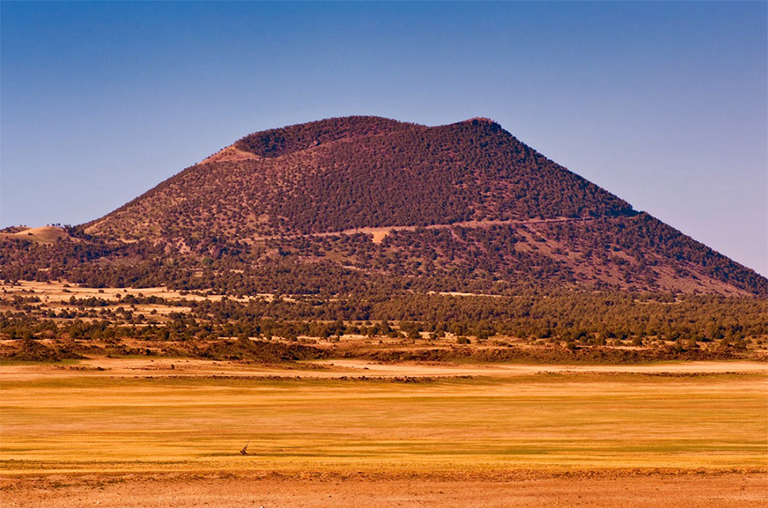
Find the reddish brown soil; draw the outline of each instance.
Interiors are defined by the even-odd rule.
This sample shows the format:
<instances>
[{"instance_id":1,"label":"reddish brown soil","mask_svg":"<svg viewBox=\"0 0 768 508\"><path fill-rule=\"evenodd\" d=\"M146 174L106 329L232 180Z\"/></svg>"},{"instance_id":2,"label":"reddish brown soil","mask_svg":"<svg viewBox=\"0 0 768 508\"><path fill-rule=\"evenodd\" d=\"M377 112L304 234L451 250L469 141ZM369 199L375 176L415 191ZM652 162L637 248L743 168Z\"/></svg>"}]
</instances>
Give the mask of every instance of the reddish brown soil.
<instances>
[{"instance_id":1,"label":"reddish brown soil","mask_svg":"<svg viewBox=\"0 0 768 508\"><path fill-rule=\"evenodd\" d=\"M517 472L492 478L456 475L430 477L399 475L395 476L320 474L235 476L231 475L157 474L111 476L93 475L2 478L2 507L40 507L61 508L98 506L119 508L140 506L150 508L208 507L212 508L253 507L328 508L365 507L369 508L410 507L501 507L510 508L599 507L690 508L766 507L768 476L765 472L661 472L614 471L598 473L553 474L538 472Z\"/></svg>"}]
</instances>

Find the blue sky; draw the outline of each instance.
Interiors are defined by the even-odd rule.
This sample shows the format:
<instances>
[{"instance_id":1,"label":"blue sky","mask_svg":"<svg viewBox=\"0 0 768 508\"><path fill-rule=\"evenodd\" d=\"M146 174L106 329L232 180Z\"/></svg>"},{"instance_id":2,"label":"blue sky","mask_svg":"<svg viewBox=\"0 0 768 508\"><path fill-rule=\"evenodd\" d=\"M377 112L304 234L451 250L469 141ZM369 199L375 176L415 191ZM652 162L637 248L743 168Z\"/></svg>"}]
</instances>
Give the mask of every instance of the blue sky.
<instances>
[{"instance_id":1,"label":"blue sky","mask_svg":"<svg viewBox=\"0 0 768 508\"><path fill-rule=\"evenodd\" d=\"M102 216L162 181L250 132L334 116L373 114L432 126L479 116L490 117L536 150L706 244L765 275L768 269L768 9L766 2L425 2L421 3L313 2L4 2L0 3L0 226L63 223L77 224Z\"/></svg>"}]
</instances>

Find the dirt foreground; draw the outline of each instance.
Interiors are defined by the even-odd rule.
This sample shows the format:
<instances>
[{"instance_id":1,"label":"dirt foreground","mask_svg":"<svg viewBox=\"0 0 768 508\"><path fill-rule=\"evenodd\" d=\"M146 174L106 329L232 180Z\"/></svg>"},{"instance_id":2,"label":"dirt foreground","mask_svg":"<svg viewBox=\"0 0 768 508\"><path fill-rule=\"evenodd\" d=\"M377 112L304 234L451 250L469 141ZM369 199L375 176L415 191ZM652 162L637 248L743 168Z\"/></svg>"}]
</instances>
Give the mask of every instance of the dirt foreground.
<instances>
[{"instance_id":1,"label":"dirt foreground","mask_svg":"<svg viewBox=\"0 0 768 508\"><path fill-rule=\"evenodd\" d=\"M368 477L361 475L245 476L177 474L153 475L103 476L94 475L4 478L2 500L3 507L46 507L55 508L106 507L123 508L140 506L150 508L208 507L212 508L255 507L271 508L422 507L532 508L601 507L690 508L764 507L768 490L768 474L756 472L665 472L615 471L604 473L549 474L538 472L517 472L505 477L490 479L447 477L442 478Z\"/></svg>"}]
</instances>

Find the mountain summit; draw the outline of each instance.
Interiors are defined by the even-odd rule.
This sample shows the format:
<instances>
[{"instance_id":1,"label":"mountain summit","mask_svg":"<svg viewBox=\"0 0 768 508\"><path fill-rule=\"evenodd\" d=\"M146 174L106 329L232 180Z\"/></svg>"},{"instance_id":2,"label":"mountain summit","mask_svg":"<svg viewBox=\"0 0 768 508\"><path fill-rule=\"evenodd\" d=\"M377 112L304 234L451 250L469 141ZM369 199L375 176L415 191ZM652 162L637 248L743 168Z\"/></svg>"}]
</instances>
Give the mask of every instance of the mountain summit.
<instances>
[{"instance_id":1,"label":"mountain summit","mask_svg":"<svg viewBox=\"0 0 768 508\"><path fill-rule=\"evenodd\" d=\"M522 286L768 295L768 280L644 213L637 212L625 201L543 156L488 118L476 118L448 125L432 127L377 117L357 116L323 120L250 134L169 179L106 216L73 229L80 250L94 249L98 263L82 262L78 274L85 282L94 278L129 280L131 284L160 284L193 287L212 285L224 291L338 292L366 290L383 285L391 289L504 293Z\"/></svg>"},{"instance_id":2,"label":"mountain summit","mask_svg":"<svg viewBox=\"0 0 768 508\"><path fill-rule=\"evenodd\" d=\"M128 239L153 238L189 239L202 229L223 240L251 241L266 236L323 233L370 227L451 225L458 222L632 216L631 205L551 161L524 144L490 120L478 118L446 126L428 127L375 117L350 117L325 120L252 134L177 175L114 212L88 225L88 233Z\"/></svg>"}]
</instances>

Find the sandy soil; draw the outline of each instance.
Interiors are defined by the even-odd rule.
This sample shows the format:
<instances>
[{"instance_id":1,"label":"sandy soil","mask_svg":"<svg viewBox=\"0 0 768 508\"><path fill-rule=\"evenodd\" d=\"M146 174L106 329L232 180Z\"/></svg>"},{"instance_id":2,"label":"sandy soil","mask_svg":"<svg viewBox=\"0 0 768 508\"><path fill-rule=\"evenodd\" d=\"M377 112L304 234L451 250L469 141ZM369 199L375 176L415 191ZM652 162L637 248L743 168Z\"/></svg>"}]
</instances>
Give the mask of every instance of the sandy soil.
<instances>
[{"instance_id":1,"label":"sandy soil","mask_svg":"<svg viewBox=\"0 0 768 508\"><path fill-rule=\"evenodd\" d=\"M97 357L80 361L75 365L13 364L0 366L0 382L30 380L52 377L79 375L115 377L161 376L190 377L223 376L253 377L274 376L330 379L344 377L462 377L466 376L503 378L541 373L583 373L590 372L605 373L674 374L768 373L768 363L748 361L674 362L639 365L536 365L514 364L429 364L413 363L385 364L355 359L346 360L340 359L310 362L288 366L265 366L226 361L213 362L206 360L182 358L119 358Z\"/></svg>"},{"instance_id":2,"label":"sandy soil","mask_svg":"<svg viewBox=\"0 0 768 508\"><path fill-rule=\"evenodd\" d=\"M764 507L768 488L768 474L753 472L729 472L716 474L678 473L588 473L569 475L518 472L506 477L489 479L471 478L378 477L308 474L303 477L208 475L189 474L102 476L95 475L3 478L2 483L2 506L9 507L79 508L92 506L122 508L139 506L150 508L210 507L215 508L250 507L279 508L337 508L442 507L513 508L598 507L691 508Z\"/></svg>"},{"instance_id":3,"label":"sandy soil","mask_svg":"<svg viewBox=\"0 0 768 508\"><path fill-rule=\"evenodd\" d=\"M768 373L768 363L745 361L687 362L667 362L639 365L542 365L504 364L464 365L385 364L380 364L368 361L352 359L353 360L340 360L318 361L317 364L327 364L350 369L364 369L369 371L370 375L451 376L475 375L480 376L499 376L524 375L533 373L594 372L635 373L719 373L734 372L738 373L757 372Z\"/></svg>"}]
</instances>

